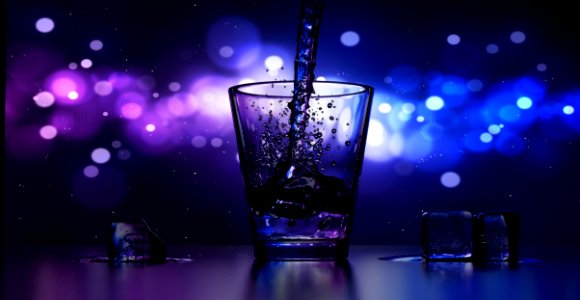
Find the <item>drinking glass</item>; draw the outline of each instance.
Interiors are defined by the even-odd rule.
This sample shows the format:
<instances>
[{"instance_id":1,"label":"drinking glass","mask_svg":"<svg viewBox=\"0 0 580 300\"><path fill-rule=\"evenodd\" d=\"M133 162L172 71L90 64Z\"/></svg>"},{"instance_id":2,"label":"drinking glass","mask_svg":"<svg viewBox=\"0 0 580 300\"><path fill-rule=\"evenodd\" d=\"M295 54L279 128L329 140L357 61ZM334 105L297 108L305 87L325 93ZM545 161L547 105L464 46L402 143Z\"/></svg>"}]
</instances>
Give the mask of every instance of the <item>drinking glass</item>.
<instances>
[{"instance_id":1,"label":"drinking glass","mask_svg":"<svg viewBox=\"0 0 580 300\"><path fill-rule=\"evenodd\" d=\"M346 259L348 255L349 239L354 213L358 182L362 167L373 92L373 87L356 83L325 81L313 81L313 92L307 102L300 106L292 105L294 86L294 81L271 81L242 84L229 88L229 93L237 142L239 158L245 188L249 219L253 233L254 252L256 259L283 260L333 260ZM303 117L300 122L291 123L293 110Z\"/></svg>"}]
</instances>

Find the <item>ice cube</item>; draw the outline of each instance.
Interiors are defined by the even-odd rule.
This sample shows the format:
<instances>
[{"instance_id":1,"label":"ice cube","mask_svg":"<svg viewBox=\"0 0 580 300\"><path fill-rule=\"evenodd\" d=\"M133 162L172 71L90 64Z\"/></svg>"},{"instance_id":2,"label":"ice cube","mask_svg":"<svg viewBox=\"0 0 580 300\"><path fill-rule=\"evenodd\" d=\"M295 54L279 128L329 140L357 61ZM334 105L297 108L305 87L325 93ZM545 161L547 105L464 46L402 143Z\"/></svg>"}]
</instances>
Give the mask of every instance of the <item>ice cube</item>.
<instances>
[{"instance_id":1,"label":"ice cube","mask_svg":"<svg viewBox=\"0 0 580 300\"><path fill-rule=\"evenodd\" d=\"M110 236L108 248L108 253L109 261L114 263L127 262L160 262L165 260L166 256L166 249L164 244L158 236L152 231L144 220L140 218L131 217L129 218L119 219L118 221L112 222L110 230Z\"/></svg>"},{"instance_id":2,"label":"ice cube","mask_svg":"<svg viewBox=\"0 0 580 300\"><path fill-rule=\"evenodd\" d=\"M262 205L258 202L266 203L264 210L269 210L274 216L296 219L309 218L314 216L321 212L342 213L347 213L352 210L353 202L353 196L346 186L344 181L338 178L324 175L319 172L298 164L293 164L279 169L275 175L261 188L257 192L256 198L259 200L254 207L259 209Z\"/></svg>"},{"instance_id":3,"label":"ice cube","mask_svg":"<svg viewBox=\"0 0 580 300\"><path fill-rule=\"evenodd\" d=\"M451 211L440 211L426 212L422 215L421 234L421 245L423 258L427 260L467 260L472 257L473 243L473 233L472 216L471 212L463 210L453 210Z\"/></svg>"},{"instance_id":4,"label":"ice cube","mask_svg":"<svg viewBox=\"0 0 580 300\"><path fill-rule=\"evenodd\" d=\"M520 219L518 214L513 212L485 212L474 215L474 259L482 261L509 261L516 260L518 256L518 245L520 225Z\"/></svg>"}]
</instances>

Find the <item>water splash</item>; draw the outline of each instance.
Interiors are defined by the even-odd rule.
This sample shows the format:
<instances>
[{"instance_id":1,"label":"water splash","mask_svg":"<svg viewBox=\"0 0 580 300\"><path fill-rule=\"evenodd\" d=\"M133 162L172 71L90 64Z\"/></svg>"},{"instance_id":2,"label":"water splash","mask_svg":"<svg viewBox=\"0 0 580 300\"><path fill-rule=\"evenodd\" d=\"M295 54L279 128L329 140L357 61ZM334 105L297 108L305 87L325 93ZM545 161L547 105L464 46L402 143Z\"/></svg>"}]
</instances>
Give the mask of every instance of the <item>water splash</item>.
<instances>
[{"instance_id":1,"label":"water splash","mask_svg":"<svg viewBox=\"0 0 580 300\"><path fill-rule=\"evenodd\" d=\"M301 4L301 15L298 30L296 55L294 67L294 83L293 98L289 105L291 111L289 136L290 140L290 146L288 150L288 155L291 161L295 161L299 153L298 146L303 136L308 120L307 109L308 111L310 97L313 92L314 70L316 63L316 57L324 0L304 0Z\"/></svg>"}]
</instances>

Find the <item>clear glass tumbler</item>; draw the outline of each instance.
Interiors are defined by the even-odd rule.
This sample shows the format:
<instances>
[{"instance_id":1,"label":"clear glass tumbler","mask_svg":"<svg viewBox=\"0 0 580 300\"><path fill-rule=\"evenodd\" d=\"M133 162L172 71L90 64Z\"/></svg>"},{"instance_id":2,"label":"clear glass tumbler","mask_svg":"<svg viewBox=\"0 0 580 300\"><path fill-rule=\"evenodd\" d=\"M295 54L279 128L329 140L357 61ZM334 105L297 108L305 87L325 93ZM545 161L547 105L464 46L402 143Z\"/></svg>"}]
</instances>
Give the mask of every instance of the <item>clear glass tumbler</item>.
<instances>
[{"instance_id":1,"label":"clear glass tumbler","mask_svg":"<svg viewBox=\"0 0 580 300\"><path fill-rule=\"evenodd\" d=\"M285 260L338 260L348 258L349 236L353 219L358 182L362 167L373 92L373 87L354 83L323 81L314 81L313 86L314 90L307 105L300 107L303 118L299 124L290 124L292 110L289 105L293 98L294 81L274 81L243 84L231 87L229 92L240 161L254 239L254 251L256 259Z\"/></svg>"}]
</instances>

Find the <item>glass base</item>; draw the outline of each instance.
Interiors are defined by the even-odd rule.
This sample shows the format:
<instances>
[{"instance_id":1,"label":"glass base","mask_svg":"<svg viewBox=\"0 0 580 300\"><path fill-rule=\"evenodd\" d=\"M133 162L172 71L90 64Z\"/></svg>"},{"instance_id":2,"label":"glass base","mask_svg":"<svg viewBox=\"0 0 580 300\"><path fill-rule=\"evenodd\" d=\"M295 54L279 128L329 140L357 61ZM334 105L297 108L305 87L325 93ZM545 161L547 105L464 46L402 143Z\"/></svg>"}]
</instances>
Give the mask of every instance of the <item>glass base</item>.
<instances>
[{"instance_id":1,"label":"glass base","mask_svg":"<svg viewBox=\"0 0 580 300\"><path fill-rule=\"evenodd\" d=\"M277 240L275 241L256 241L254 245L254 250L255 258L259 260L306 260L310 261L323 260L345 260L348 256L349 246L347 241L325 240L304 240L300 241L292 240Z\"/></svg>"}]
</instances>

